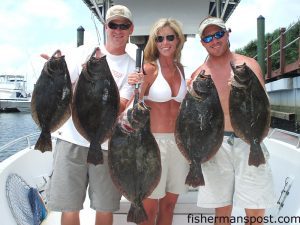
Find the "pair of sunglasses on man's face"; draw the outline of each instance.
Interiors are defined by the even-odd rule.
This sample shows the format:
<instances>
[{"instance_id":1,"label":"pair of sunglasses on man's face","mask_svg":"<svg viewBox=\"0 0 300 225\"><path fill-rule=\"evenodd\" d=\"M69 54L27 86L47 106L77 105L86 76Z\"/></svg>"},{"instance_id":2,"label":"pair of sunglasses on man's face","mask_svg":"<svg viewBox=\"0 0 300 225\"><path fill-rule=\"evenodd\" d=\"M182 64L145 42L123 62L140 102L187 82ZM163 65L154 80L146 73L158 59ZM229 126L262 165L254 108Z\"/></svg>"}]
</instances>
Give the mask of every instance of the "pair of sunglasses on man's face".
<instances>
[{"instance_id":1,"label":"pair of sunglasses on man's face","mask_svg":"<svg viewBox=\"0 0 300 225\"><path fill-rule=\"evenodd\" d=\"M118 24L113 22L109 22L108 25L109 28L115 30L119 28L121 30L128 30L130 28L131 24L132 23L124 24Z\"/></svg>"},{"instance_id":2,"label":"pair of sunglasses on man's face","mask_svg":"<svg viewBox=\"0 0 300 225\"><path fill-rule=\"evenodd\" d=\"M169 35L165 36L159 36L155 37L155 41L158 43L159 43L163 42L166 37L166 39L169 43L170 42L174 41L175 37L175 35Z\"/></svg>"},{"instance_id":3,"label":"pair of sunglasses on man's face","mask_svg":"<svg viewBox=\"0 0 300 225\"><path fill-rule=\"evenodd\" d=\"M222 30L220 31L219 31L214 34L206 36L202 38L202 41L206 43L210 43L213 39L213 38L218 39L220 39L224 36L225 32L226 31Z\"/></svg>"}]
</instances>

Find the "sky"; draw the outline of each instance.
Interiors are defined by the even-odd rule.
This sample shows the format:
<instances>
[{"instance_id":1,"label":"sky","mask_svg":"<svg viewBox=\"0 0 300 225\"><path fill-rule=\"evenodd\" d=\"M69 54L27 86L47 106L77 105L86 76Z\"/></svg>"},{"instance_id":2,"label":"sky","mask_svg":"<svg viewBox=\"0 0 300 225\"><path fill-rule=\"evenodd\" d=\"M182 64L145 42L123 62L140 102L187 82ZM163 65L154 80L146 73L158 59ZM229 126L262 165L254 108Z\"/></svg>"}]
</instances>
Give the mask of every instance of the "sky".
<instances>
[{"instance_id":1,"label":"sky","mask_svg":"<svg viewBox=\"0 0 300 225\"><path fill-rule=\"evenodd\" d=\"M85 28L84 39L85 43L94 44L98 44L97 32L103 32L100 23L89 10L82 0L24 0L20 1L5 0L1 0L0 11L0 74L22 74L26 76L28 83L28 90L32 91L34 83L40 74L43 65L45 61L39 56L42 52L50 55L57 49L75 48L77 44L77 29L81 26ZM256 39L257 31L257 19L261 14L265 19L265 33L270 33L274 30L281 27L287 27L300 19L300 0L242 0L226 23L227 27L231 28L230 38L232 50L243 47L251 41ZM203 62L206 56L205 50L201 45L199 37L196 34L196 38L189 38L185 44L182 54L182 62L186 67L186 77L189 77L192 72Z\"/></svg>"}]
</instances>

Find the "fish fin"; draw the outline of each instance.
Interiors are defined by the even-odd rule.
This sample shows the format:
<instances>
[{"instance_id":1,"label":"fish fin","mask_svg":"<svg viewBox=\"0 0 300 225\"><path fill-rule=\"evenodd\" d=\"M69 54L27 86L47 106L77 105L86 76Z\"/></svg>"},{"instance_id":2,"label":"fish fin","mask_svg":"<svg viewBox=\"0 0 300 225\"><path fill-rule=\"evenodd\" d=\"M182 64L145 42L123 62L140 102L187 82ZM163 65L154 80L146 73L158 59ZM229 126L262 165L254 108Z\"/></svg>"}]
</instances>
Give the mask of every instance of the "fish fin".
<instances>
[{"instance_id":1,"label":"fish fin","mask_svg":"<svg viewBox=\"0 0 300 225\"><path fill-rule=\"evenodd\" d=\"M44 153L46 151L52 151L52 145L51 136L50 132L47 132L42 130L42 131L35 145L34 149L39 150Z\"/></svg>"},{"instance_id":2,"label":"fish fin","mask_svg":"<svg viewBox=\"0 0 300 225\"><path fill-rule=\"evenodd\" d=\"M193 187L204 186L205 184L205 183L202 171L201 165L200 163L192 162L190 165L190 169L188 174L186 178L185 184L186 184Z\"/></svg>"},{"instance_id":3,"label":"fish fin","mask_svg":"<svg viewBox=\"0 0 300 225\"><path fill-rule=\"evenodd\" d=\"M127 222L133 222L137 224L139 224L147 220L148 220L148 218L145 210L142 203L141 203L137 205L133 203L131 203L130 209L127 216Z\"/></svg>"},{"instance_id":4,"label":"fish fin","mask_svg":"<svg viewBox=\"0 0 300 225\"><path fill-rule=\"evenodd\" d=\"M264 164L266 163L264 155L262 150L260 144L256 144L254 143L252 144L251 144L249 156L248 163L249 167L250 166L252 165L257 167L262 164Z\"/></svg>"},{"instance_id":5,"label":"fish fin","mask_svg":"<svg viewBox=\"0 0 300 225\"><path fill-rule=\"evenodd\" d=\"M88 153L87 159L87 163L90 163L95 165L102 164L103 164L103 155L101 147L101 144L97 141L91 141L90 143L90 147Z\"/></svg>"}]
</instances>

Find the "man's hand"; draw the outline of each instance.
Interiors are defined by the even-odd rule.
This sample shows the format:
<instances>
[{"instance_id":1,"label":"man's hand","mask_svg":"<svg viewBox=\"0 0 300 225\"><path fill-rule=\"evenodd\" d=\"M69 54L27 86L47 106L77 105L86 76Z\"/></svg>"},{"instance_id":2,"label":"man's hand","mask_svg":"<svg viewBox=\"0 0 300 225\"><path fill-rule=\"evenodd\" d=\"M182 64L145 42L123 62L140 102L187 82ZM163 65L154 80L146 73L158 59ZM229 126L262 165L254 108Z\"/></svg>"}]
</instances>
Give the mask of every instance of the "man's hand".
<instances>
[{"instance_id":1,"label":"man's hand","mask_svg":"<svg viewBox=\"0 0 300 225\"><path fill-rule=\"evenodd\" d=\"M39 55L46 60L49 60L50 58L50 56L46 54L43 53Z\"/></svg>"},{"instance_id":2,"label":"man's hand","mask_svg":"<svg viewBox=\"0 0 300 225\"><path fill-rule=\"evenodd\" d=\"M60 50L59 49L56 51L55 52L52 56L53 57L61 57L62 55ZM47 54L43 53L39 55L41 56L41 57L47 60L49 60L51 57Z\"/></svg>"}]
</instances>

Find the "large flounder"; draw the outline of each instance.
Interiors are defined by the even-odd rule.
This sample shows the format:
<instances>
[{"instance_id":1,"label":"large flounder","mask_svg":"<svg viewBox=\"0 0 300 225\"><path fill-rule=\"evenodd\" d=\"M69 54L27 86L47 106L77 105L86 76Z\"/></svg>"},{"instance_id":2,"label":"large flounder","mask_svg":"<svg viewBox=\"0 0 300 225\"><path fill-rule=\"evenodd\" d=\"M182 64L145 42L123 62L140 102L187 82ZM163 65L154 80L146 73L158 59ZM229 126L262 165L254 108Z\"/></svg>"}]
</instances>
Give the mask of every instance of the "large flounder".
<instances>
[{"instance_id":1,"label":"large flounder","mask_svg":"<svg viewBox=\"0 0 300 225\"><path fill-rule=\"evenodd\" d=\"M175 136L177 145L184 156L190 163L190 170L186 178L186 182L185 183L191 186L196 187L200 185L205 185L205 183L201 167L201 163L208 161L218 150L222 143L224 132L224 115L216 88L210 75L205 75L203 70L197 77L193 83L193 89L187 93L181 104L176 123Z\"/></svg>"},{"instance_id":2,"label":"large flounder","mask_svg":"<svg viewBox=\"0 0 300 225\"><path fill-rule=\"evenodd\" d=\"M265 158L260 144L268 131L270 123L270 105L268 97L265 90L252 70L245 64L235 66L231 63L232 70L234 75L231 81L231 88L229 100L229 107L231 123L232 126L236 135L250 145L250 151L248 163L250 165L258 166L265 163Z\"/></svg>"},{"instance_id":3,"label":"large flounder","mask_svg":"<svg viewBox=\"0 0 300 225\"><path fill-rule=\"evenodd\" d=\"M57 50L50 59L46 62L34 87L31 103L31 109L32 117L35 122L41 129L41 133L35 145L35 148L43 152L52 150L51 133L58 129L70 117L71 113L72 86L66 62L64 58L61 54L60 50Z\"/></svg>"},{"instance_id":4,"label":"large flounder","mask_svg":"<svg viewBox=\"0 0 300 225\"><path fill-rule=\"evenodd\" d=\"M83 68L76 85L72 106L72 117L75 127L82 136L90 142L89 153L88 151L87 162L95 165L103 163L103 157L101 145L105 140L109 138L115 126L116 120L118 115L120 98L118 88L109 68L106 58L106 56L99 58L93 57L98 48L96 48L91 57Z\"/></svg>"},{"instance_id":5,"label":"large flounder","mask_svg":"<svg viewBox=\"0 0 300 225\"><path fill-rule=\"evenodd\" d=\"M125 131L120 124L117 125L111 138L109 144L108 159L109 169L113 182L123 195L132 203L127 217L127 221L130 222L140 223L148 219L143 206L142 201L150 195L159 182L161 174L161 161L159 148L157 143L150 130L150 108L141 102L134 106L138 108L139 116L133 115L137 118L132 119L132 116L128 116L128 120L134 123L141 121L146 124L141 128L136 130L131 133Z\"/></svg>"}]
</instances>

